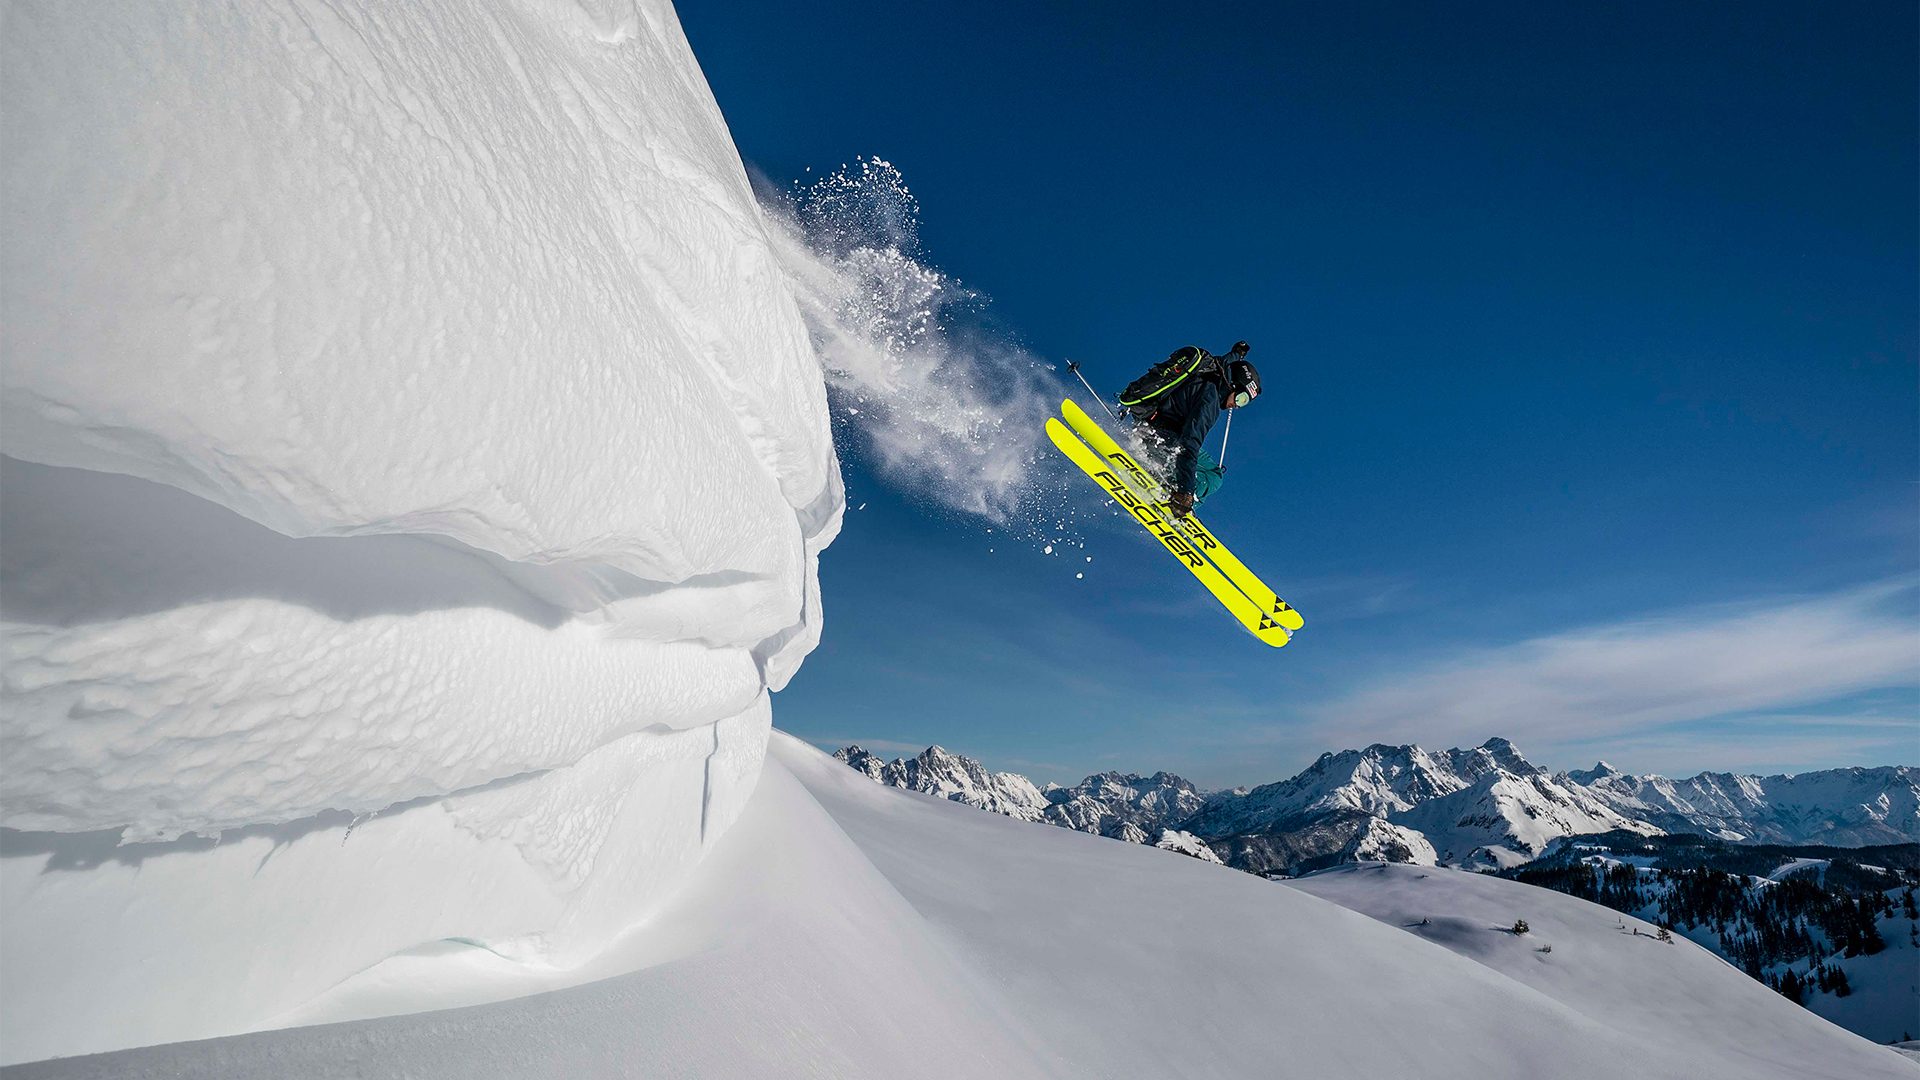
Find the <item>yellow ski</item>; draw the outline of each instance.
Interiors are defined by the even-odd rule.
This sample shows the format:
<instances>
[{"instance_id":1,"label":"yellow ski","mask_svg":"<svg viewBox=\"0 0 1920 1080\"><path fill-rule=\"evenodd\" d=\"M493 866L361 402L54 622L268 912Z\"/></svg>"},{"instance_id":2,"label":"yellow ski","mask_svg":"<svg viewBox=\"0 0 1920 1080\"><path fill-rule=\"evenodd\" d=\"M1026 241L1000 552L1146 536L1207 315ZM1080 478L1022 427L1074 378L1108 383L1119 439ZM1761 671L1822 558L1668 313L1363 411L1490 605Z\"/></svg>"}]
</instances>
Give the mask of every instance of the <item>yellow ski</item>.
<instances>
[{"instance_id":1,"label":"yellow ski","mask_svg":"<svg viewBox=\"0 0 1920 1080\"><path fill-rule=\"evenodd\" d=\"M1228 580L1215 565L1197 551L1187 535L1176 528L1149 502L1137 496L1113 468L1056 418L1049 418L1046 425L1047 434L1063 453L1098 483L1192 572L1199 581L1258 639L1277 648L1288 643L1289 633L1284 626L1272 619Z\"/></svg>"},{"instance_id":2,"label":"yellow ski","mask_svg":"<svg viewBox=\"0 0 1920 1080\"><path fill-rule=\"evenodd\" d=\"M1129 454L1089 415L1070 399L1062 402L1062 412L1071 428L1093 449L1117 467L1135 493L1156 507L1161 516L1171 521L1215 564L1225 577L1274 620L1289 631L1298 630L1305 624L1303 618L1237 558L1190 513L1184 520L1172 517L1163 499L1162 485Z\"/></svg>"}]
</instances>

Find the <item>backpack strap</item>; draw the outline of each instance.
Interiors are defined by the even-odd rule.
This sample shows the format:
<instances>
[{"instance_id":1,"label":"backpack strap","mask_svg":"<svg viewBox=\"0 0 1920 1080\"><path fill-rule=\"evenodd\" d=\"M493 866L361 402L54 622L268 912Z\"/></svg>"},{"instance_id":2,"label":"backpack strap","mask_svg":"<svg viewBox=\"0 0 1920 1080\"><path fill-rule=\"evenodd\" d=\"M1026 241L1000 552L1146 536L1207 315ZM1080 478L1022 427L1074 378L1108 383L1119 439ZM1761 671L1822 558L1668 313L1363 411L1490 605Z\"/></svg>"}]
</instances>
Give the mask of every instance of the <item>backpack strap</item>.
<instances>
[{"instance_id":1,"label":"backpack strap","mask_svg":"<svg viewBox=\"0 0 1920 1080\"><path fill-rule=\"evenodd\" d=\"M1197 346L1188 346L1174 351L1164 363L1155 366L1155 371L1162 371L1172 378L1156 386L1142 387L1137 396L1129 397L1124 390L1117 401L1121 406L1130 408L1162 396L1204 367L1207 360L1213 359L1207 351ZM1130 385L1127 389L1132 390L1145 379Z\"/></svg>"}]
</instances>

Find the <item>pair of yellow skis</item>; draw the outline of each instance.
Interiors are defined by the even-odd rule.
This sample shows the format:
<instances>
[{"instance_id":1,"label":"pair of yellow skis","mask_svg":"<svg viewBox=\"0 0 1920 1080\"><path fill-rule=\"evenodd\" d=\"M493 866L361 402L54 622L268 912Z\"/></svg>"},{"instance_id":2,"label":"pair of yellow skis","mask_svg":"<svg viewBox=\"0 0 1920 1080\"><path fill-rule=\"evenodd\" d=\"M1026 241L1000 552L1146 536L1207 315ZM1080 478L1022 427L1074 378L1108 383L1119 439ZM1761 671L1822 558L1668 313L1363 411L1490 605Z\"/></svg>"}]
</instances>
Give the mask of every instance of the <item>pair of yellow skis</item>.
<instances>
[{"instance_id":1,"label":"pair of yellow skis","mask_svg":"<svg viewBox=\"0 0 1920 1080\"><path fill-rule=\"evenodd\" d=\"M1175 519L1162 496L1162 486L1072 399L1060 405L1067 424L1054 417L1047 420L1046 431L1056 446L1099 484L1193 573L1198 580L1258 639L1276 648L1286 645L1292 631L1304 626L1301 616L1224 547L1193 515Z\"/></svg>"}]
</instances>

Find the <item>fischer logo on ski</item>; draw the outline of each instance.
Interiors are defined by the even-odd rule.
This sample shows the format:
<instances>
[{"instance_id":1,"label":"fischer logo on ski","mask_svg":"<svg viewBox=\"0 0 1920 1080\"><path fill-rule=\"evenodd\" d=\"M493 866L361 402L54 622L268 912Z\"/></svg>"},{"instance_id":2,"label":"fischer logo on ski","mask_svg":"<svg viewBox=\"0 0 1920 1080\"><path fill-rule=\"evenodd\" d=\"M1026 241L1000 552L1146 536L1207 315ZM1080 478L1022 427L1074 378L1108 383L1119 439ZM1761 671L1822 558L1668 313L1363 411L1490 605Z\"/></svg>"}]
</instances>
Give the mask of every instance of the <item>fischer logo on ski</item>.
<instances>
[{"instance_id":1,"label":"fischer logo on ski","mask_svg":"<svg viewBox=\"0 0 1920 1080\"><path fill-rule=\"evenodd\" d=\"M1121 505L1125 507L1169 549L1187 561L1190 567L1206 566L1206 560L1190 546L1178 531L1169 527L1163 517L1152 507L1141 502L1120 478L1107 469L1094 476Z\"/></svg>"},{"instance_id":2,"label":"fischer logo on ski","mask_svg":"<svg viewBox=\"0 0 1920 1080\"><path fill-rule=\"evenodd\" d=\"M1204 553L1217 571L1258 608L1263 609L1276 624L1288 631L1298 630L1305 624L1301 614L1283 600L1202 525L1197 514L1172 519L1173 524L1195 548ZM1121 469L1126 480L1139 500L1153 506L1164 516L1168 516L1164 496L1164 486L1091 417L1069 398L1061 403L1062 414L1078 441Z\"/></svg>"},{"instance_id":3,"label":"fischer logo on ski","mask_svg":"<svg viewBox=\"0 0 1920 1080\"><path fill-rule=\"evenodd\" d=\"M1143 498L1092 449L1057 418L1048 419L1045 430L1058 449L1086 473L1187 568L1256 638L1273 647L1285 646L1289 639L1289 629L1267 616L1261 604L1249 598L1192 544L1190 533L1169 520L1150 498ZM1221 547L1216 557L1229 557Z\"/></svg>"}]
</instances>

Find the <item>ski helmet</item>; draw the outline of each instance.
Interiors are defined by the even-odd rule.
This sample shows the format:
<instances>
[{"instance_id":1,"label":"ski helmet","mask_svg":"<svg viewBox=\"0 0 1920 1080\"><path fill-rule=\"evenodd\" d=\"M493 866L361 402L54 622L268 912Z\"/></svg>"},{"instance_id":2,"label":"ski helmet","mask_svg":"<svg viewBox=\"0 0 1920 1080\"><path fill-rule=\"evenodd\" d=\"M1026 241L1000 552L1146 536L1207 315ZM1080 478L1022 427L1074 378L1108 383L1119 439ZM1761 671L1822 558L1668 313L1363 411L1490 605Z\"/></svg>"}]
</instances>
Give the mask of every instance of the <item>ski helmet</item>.
<instances>
[{"instance_id":1,"label":"ski helmet","mask_svg":"<svg viewBox=\"0 0 1920 1080\"><path fill-rule=\"evenodd\" d=\"M1252 364L1244 359L1237 359L1228 364L1228 377L1230 394L1236 407L1243 406L1259 396L1261 389L1258 373Z\"/></svg>"}]
</instances>

